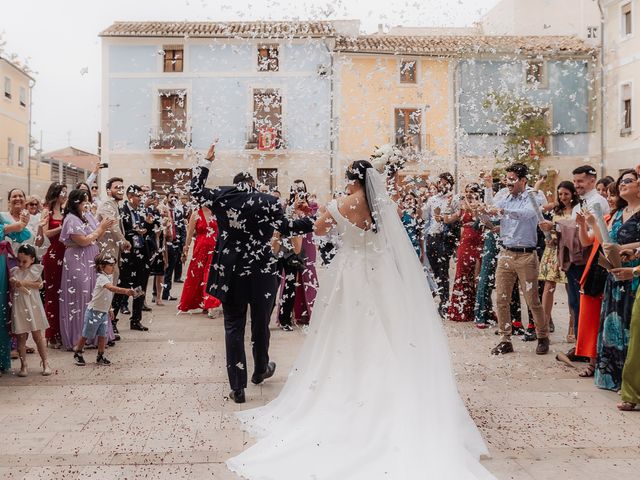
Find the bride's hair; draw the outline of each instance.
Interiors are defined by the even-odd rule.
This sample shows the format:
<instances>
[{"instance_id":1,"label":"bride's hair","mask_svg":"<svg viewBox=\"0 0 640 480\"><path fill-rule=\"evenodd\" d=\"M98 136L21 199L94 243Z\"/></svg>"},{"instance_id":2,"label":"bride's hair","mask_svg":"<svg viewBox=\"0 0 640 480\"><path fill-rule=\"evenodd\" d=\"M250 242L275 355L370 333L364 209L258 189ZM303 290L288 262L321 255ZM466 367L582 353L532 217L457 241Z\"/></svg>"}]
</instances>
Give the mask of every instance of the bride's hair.
<instances>
[{"instance_id":1,"label":"bride's hair","mask_svg":"<svg viewBox=\"0 0 640 480\"><path fill-rule=\"evenodd\" d=\"M366 186L367 172L370 168L373 172L373 166L368 160L356 160L347 168L346 175L347 180L357 182L363 187L367 204L369 208L372 220L372 230L377 232L373 206L369 197Z\"/></svg>"}]
</instances>

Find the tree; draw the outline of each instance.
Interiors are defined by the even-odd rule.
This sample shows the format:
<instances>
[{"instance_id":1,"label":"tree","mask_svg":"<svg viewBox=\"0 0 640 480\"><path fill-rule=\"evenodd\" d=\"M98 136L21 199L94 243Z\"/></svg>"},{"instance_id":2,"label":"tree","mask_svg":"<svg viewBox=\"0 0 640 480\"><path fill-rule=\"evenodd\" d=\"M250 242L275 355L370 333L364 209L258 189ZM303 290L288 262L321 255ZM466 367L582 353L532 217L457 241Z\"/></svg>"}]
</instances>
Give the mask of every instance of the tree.
<instances>
[{"instance_id":1,"label":"tree","mask_svg":"<svg viewBox=\"0 0 640 480\"><path fill-rule=\"evenodd\" d=\"M499 92L493 91L488 94L486 99L483 103L483 108L492 112L496 115L491 121L498 126L498 133L505 134L506 139L503 145L494 151L496 162L495 170L502 173L507 165L516 161L526 164L532 172L538 172L540 168L540 160L547 152L546 139L551 133L547 121L547 108L532 104L526 97L518 96L508 92Z\"/></svg>"}]
</instances>

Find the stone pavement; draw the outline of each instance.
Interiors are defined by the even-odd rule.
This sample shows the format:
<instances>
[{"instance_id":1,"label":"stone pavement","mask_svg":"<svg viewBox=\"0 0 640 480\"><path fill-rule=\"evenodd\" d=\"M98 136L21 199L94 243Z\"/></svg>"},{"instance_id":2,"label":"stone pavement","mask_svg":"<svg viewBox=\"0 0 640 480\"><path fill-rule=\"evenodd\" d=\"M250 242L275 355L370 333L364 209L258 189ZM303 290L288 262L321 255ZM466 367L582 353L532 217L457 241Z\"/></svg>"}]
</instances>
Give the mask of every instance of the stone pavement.
<instances>
[{"instance_id":1,"label":"stone pavement","mask_svg":"<svg viewBox=\"0 0 640 480\"><path fill-rule=\"evenodd\" d=\"M132 332L123 326L123 341L106 352L114 364L110 367L95 366L95 350L87 350L85 357L90 363L85 367L75 367L70 353L50 350L54 375L45 379L39 375L37 355L29 355L31 374L27 379L5 373L0 379L0 429L3 438L0 450L0 479L206 479L238 479L224 468L224 460L245 448L252 440L240 431L232 415L239 407L223 398L227 392L222 321L201 315L175 315L175 301L146 315L144 323L152 329L148 333ZM636 479L640 470L640 412L622 414L615 409L617 394L596 389L591 379L578 379L576 372L555 362L553 353L542 358L533 354L535 343L514 342L516 354L498 358L488 354L497 339L492 329L479 331L471 324L446 324L460 391L490 446L492 457L483 462L499 479ZM275 377L260 387L250 386L243 409L263 404L277 395L304 337L302 331L289 332L273 330L271 356L279 363ZM568 350L563 341L567 329L566 308L558 307L554 315L557 329L552 338L551 352ZM438 365L424 366L425 373Z\"/></svg>"}]
</instances>

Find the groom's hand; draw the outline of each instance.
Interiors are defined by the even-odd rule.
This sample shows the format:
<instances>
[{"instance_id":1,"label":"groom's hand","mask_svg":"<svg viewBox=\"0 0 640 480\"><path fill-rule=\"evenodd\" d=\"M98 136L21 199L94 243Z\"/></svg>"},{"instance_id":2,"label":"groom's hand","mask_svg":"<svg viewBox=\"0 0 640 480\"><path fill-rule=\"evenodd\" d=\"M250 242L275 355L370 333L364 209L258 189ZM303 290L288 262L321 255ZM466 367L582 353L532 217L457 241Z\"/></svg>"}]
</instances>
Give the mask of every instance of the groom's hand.
<instances>
[{"instance_id":1,"label":"groom's hand","mask_svg":"<svg viewBox=\"0 0 640 480\"><path fill-rule=\"evenodd\" d=\"M212 162L215 158L215 143L211 145L205 158L207 161Z\"/></svg>"}]
</instances>

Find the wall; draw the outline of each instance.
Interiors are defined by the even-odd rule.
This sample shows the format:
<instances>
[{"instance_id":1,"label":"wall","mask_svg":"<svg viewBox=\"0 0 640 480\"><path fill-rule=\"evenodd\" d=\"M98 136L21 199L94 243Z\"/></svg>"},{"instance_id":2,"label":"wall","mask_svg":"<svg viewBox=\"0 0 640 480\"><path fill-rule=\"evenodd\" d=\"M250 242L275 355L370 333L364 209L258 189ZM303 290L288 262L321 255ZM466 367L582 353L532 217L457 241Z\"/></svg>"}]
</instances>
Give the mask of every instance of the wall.
<instances>
[{"instance_id":1,"label":"wall","mask_svg":"<svg viewBox=\"0 0 640 480\"><path fill-rule=\"evenodd\" d=\"M600 29L600 15L597 2L593 0L502 0L483 17L480 23L485 34L490 35L574 35L587 40L587 26L594 26ZM597 42L600 40L594 39L592 41Z\"/></svg>"},{"instance_id":2,"label":"wall","mask_svg":"<svg viewBox=\"0 0 640 480\"><path fill-rule=\"evenodd\" d=\"M149 151L149 132L158 123L157 90L165 88L179 88L187 90L187 115L194 149L205 152L214 138L219 138L218 151L221 172L233 172L221 178L228 183L238 170L245 168L255 171L258 167L275 167L279 169L279 182L281 190L287 189L293 173L304 178L311 175L321 195L328 195L330 100L330 78L317 75L317 65L330 65L330 56L322 40L305 40L267 41L280 44L278 72L257 72L257 41L238 39L212 39L190 40L185 43L185 67L183 73L162 73L162 40L122 39L103 39L103 63L108 68L104 75L103 103L108 105L103 116L103 137L106 147L102 152L110 164L109 174L123 174L142 183L150 183L150 168L174 168L190 166L182 151ZM283 136L287 144L287 149L269 154L245 149L247 136L252 124L253 106L252 88L279 88L283 99ZM176 44L175 40L167 39L163 44ZM317 169L325 173L315 180Z\"/></svg>"},{"instance_id":3,"label":"wall","mask_svg":"<svg viewBox=\"0 0 640 480\"><path fill-rule=\"evenodd\" d=\"M372 55L340 54L337 60L337 99L336 104L338 140L338 158L335 174L340 185L346 166L354 159L368 159L377 146L394 142L395 134L394 109L400 107L422 108L422 143L426 157L423 165L413 166L415 171L438 170L438 165L448 163L451 155L451 110L449 88L449 63L448 59L415 58L418 63L417 84L401 84L399 80L399 64L401 57L389 54Z\"/></svg>"},{"instance_id":4,"label":"wall","mask_svg":"<svg viewBox=\"0 0 640 480\"><path fill-rule=\"evenodd\" d=\"M621 169L634 167L640 163L640 139L638 135L640 128L640 48L640 3L634 0L632 4L633 14L633 35L629 37L622 37L621 30L621 17L620 8L628 1L615 1L609 2L605 12L606 17L605 38L606 90L605 117L606 121L605 142L605 163L607 173L615 177ZM621 84L632 81L632 130L629 135L621 135L622 121L622 102L620 92Z\"/></svg>"}]
</instances>

